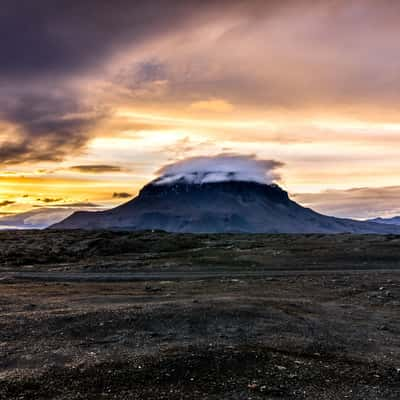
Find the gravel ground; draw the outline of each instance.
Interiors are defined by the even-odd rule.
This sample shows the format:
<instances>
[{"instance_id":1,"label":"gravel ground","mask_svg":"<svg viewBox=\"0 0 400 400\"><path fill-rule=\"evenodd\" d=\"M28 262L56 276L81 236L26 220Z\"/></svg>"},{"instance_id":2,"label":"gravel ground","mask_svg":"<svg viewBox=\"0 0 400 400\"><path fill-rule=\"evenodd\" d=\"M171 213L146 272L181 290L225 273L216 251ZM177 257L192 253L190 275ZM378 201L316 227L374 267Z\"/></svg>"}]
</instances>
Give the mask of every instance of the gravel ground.
<instances>
[{"instance_id":1,"label":"gravel ground","mask_svg":"<svg viewBox=\"0 0 400 400\"><path fill-rule=\"evenodd\" d=\"M55 237L43 232L41 252L58 243L57 258L45 255L36 263L24 264L10 251L1 259L0 300L0 399L323 399L371 399L388 400L400 398L400 270L396 269L395 250L397 237L354 236L340 235L335 237L317 236L296 237L276 236L255 237L251 248L251 236L201 237L190 236L182 249L171 248L176 238L159 233L141 234L128 240L145 242L141 249L128 247L117 255L112 242L128 237L126 233L91 233L85 238L83 233L66 233L67 255L63 260L60 233ZM307 265L307 251L299 245L308 245L308 264L316 260L331 273L307 275L303 273L270 277L236 277L125 282L48 282L14 279L9 271L63 271L124 271L122 264L127 261L126 271L183 271L191 255L188 271L232 271L221 264L213 251L226 255L230 245L234 255L243 252L246 256L239 262L231 257L234 271L247 258L249 271L267 270L263 263L255 264L251 260L272 260L271 251L277 252L274 269L285 267L294 270ZM103 256L104 243L94 245L92 257L77 255L78 235L83 247L97 235L108 235L109 253ZM351 273L351 259L359 267L369 255L371 246L378 252L363 269L390 266L393 271ZM203 249L197 263L194 250L202 248L208 240L214 265L203 264ZM19 242L13 244L12 233L7 231L0 246L4 255L7 251L4 242L21 251L21 260L26 256ZM29 254L33 255L37 238L31 233L18 233L27 245ZM155 235L161 235L157 256L149 250ZM344 265L341 274L332 272L332 268L340 269L341 259ZM343 254L344 242L353 250ZM335 241L338 259L334 263ZM354 253L361 253L360 259L355 258ZM94 268L97 262L103 268Z\"/></svg>"},{"instance_id":2,"label":"gravel ground","mask_svg":"<svg viewBox=\"0 0 400 400\"><path fill-rule=\"evenodd\" d=\"M66 283L10 282L1 284L0 305L0 399L204 399L256 399L261 398L286 399L398 399L400 395L400 274L370 274L344 276L304 276L285 278L112 283Z\"/></svg>"}]
</instances>

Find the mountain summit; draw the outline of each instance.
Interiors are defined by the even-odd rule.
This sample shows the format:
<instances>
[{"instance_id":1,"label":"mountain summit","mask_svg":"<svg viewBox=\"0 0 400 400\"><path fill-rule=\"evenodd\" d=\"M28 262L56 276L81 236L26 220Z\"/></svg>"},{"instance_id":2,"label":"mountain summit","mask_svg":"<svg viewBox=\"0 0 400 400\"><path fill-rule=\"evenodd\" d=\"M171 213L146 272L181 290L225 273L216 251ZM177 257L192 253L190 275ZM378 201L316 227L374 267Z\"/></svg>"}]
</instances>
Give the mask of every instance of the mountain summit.
<instances>
[{"instance_id":1,"label":"mountain summit","mask_svg":"<svg viewBox=\"0 0 400 400\"><path fill-rule=\"evenodd\" d=\"M59 223L53 225L51 229L107 229L130 230L158 229L173 232L213 233L226 232L262 233L339 233L343 232L362 233L400 233L400 227L338 218L322 215L310 209L303 207L289 198L288 193L275 184L268 184L251 181L230 180L214 181L197 183L198 179L188 180L184 177L165 181L156 180L143 187L137 197L113 209L99 212L77 212Z\"/></svg>"}]
</instances>

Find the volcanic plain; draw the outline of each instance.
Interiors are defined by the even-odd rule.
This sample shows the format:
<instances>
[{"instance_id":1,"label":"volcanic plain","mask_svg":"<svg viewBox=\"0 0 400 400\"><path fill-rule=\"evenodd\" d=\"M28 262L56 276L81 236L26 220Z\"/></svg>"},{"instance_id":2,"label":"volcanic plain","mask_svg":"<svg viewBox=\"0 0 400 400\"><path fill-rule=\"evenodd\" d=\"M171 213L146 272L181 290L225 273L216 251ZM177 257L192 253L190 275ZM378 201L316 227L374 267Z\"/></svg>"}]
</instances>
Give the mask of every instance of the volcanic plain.
<instances>
[{"instance_id":1,"label":"volcanic plain","mask_svg":"<svg viewBox=\"0 0 400 400\"><path fill-rule=\"evenodd\" d=\"M400 399L400 235L248 235L240 234L198 235L157 232L65 231L45 230L41 231L0 231L0 399L194 399L360 399L393 400Z\"/></svg>"}]
</instances>

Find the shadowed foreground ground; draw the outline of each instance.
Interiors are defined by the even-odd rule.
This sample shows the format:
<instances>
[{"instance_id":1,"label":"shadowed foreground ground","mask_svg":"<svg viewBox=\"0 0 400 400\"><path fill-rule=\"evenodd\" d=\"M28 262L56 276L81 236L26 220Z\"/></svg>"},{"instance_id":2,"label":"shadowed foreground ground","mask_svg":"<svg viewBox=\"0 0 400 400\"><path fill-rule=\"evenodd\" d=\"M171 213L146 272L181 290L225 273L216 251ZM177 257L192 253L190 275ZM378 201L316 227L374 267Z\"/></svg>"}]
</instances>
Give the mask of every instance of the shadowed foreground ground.
<instances>
[{"instance_id":1,"label":"shadowed foreground ground","mask_svg":"<svg viewBox=\"0 0 400 400\"><path fill-rule=\"evenodd\" d=\"M160 233L129 234L125 233L43 232L2 232L0 236L0 311L0 399L378 399L387 400L400 398L400 275L397 271L398 238L394 236L302 236L168 235ZM197 279L117 282L55 282L14 279L13 271L91 272L112 271L168 272L185 271L226 271L226 275L208 279ZM287 269L300 271L294 275L274 277L231 277L231 269L251 271ZM304 269L317 269L346 269L346 273L307 275ZM368 268L389 268L394 272L367 272ZM365 272L351 272L364 267Z\"/></svg>"}]
</instances>

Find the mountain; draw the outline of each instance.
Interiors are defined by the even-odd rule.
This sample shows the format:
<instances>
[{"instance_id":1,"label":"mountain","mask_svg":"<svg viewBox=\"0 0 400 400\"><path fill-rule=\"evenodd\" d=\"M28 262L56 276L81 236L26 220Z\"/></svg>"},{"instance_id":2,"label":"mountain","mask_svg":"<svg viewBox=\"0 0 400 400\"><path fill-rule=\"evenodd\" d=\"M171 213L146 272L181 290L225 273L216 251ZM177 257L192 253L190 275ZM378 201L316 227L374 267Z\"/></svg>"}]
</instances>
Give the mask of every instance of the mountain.
<instances>
[{"instance_id":1,"label":"mountain","mask_svg":"<svg viewBox=\"0 0 400 400\"><path fill-rule=\"evenodd\" d=\"M370 222L383 224L400 225L400 216L394 216L396 217L386 218L377 218L368 220L367 222Z\"/></svg>"},{"instance_id":2,"label":"mountain","mask_svg":"<svg viewBox=\"0 0 400 400\"><path fill-rule=\"evenodd\" d=\"M40 208L24 212L0 217L0 230L9 229L42 229L47 227L50 225L60 221L72 214L74 210L63 208Z\"/></svg>"},{"instance_id":3,"label":"mountain","mask_svg":"<svg viewBox=\"0 0 400 400\"><path fill-rule=\"evenodd\" d=\"M356 221L325 216L304 207L291 200L286 192L276 185L245 181L224 181L204 183L193 183L183 180L160 184L155 181L143 187L138 196L132 200L113 209L99 212L77 212L50 228L55 229L105 229L134 230L157 229L174 232L212 233L221 232L277 233L338 233L342 232L365 233L400 233L400 227L389 225Z\"/></svg>"}]
</instances>

